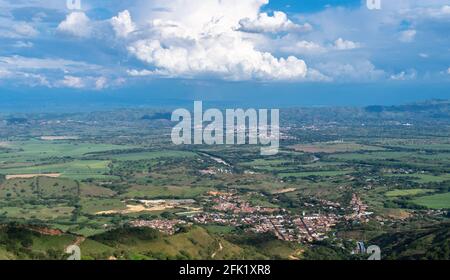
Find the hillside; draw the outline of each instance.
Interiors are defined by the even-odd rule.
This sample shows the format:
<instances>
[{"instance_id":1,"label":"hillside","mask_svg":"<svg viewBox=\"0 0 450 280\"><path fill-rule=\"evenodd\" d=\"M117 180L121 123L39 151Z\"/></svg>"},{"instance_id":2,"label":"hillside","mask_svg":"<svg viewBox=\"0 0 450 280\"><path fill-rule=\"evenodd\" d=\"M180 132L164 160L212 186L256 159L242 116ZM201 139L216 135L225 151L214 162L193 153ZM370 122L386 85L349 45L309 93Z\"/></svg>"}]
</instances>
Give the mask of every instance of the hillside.
<instances>
[{"instance_id":1,"label":"hillside","mask_svg":"<svg viewBox=\"0 0 450 280\"><path fill-rule=\"evenodd\" d=\"M44 235L36 231L13 225L0 228L0 259L64 259L68 257L63 252L68 245L80 243L82 258L87 260L102 259L162 260L171 259L255 259L287 259L295 255L300 251L298 246L277 240L272 235L263 235L258 237L251 235L244 237L229 236L226 238L201 227L193 227L172 236L167 236L152 229L142 228L123 228L117 229L85 239L70 234L52 235Z\"/></svg>"},{"instance_id":2,"label":"hillside","mask_svg":"<svg viewBox=\"0 0 450 280\"><path fill-rule=\"evenodd\" d=\"M441 225L422 229L385 234L378 237L371 241L374 244L379 244L380 248L382 248L382 254L384 259L415 260L420 259L424 260L443 259L447 260L450 259L450 224L446 223Z\"/></svg>"}]
</instances>

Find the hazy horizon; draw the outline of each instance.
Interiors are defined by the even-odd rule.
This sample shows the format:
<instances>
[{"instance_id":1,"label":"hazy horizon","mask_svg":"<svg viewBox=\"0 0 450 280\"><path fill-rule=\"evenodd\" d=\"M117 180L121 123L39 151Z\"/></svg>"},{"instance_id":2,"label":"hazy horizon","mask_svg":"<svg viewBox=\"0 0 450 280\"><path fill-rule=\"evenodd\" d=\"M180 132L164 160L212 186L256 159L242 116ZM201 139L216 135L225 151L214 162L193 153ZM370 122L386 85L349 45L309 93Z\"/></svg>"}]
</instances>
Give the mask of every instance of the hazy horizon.
<instances>
[{"instance_id":1,"label":"hazy horizon","mask_svg":"<svg viewBox=\"0 0 450 280\"><path fill-rule=\"evenodd\" d=\"M258 107L275 108L298 107L340 107L344 106L361 107L372 105L400 105L437 99L450 99L450 92L445 84L438 86L430 87L426 85L404 85L398 86L388 85L376 92L372 92L373 85L367 84L355 86L341 85L294 85L284 86L285 91L276 91L276 84L261 85L252 91L253 87L240 83L231 83L218 90L206 90L193 86L187 86L182 89L173 90L163 87L156 93L152 87L144 88L135 88L127 92L111 90L110 92L98 92L74 90L49 90L45 88L38 92L9 91L0 91L0 110L4 112L61 112L65 111L74 112L93 111L126 108L173 108L179 106L190 106L194 100L199 100L216 107ZM191 90L188 95L183 91L187 88ZM248 92L243 93L247 87ZM237 92L232 88L238 88Z\"/></svg>"}]
</instances>

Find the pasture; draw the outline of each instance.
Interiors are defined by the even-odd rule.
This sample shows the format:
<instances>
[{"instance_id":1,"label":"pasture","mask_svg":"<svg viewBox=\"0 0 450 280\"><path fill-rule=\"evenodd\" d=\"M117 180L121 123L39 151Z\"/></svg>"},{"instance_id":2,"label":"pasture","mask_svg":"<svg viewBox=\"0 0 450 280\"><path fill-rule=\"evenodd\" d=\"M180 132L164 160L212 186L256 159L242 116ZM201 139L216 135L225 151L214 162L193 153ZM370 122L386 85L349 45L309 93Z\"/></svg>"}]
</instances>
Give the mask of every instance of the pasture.
<instances>
[{"instance_id":1,"label":"pasture","mask_svg":"<svg viewBox=\"0 0 450 280\"><path fill-rule=\"evenodd\" d=\"M402 190L398 189L396 190L394 190L386 192L385 195L388 197L396 197L409 196L413 196L433 192L433 190L425 189L406 189Z\"/></svg>"},{"instance_id":2,"label":"pasture","mask_svg":"<svg viewBox=\"0 0 450 280\"><path fill-rule=\"evenodd\" d=\"M0 151L0 163L25 162L36 161L51 158L61 158L65 157L80 158L91 153L95 153L116 150L122 150L134 147L132 146L126 146L106 144L87 143L76 141L48 141L30 140L28 141L9 142L7 146L9 150Z\"/></svg>"},{"instance_id":3,"label":"pasture","mask_svg":"<svg viewBox=\"0 0 450 280\"><path fill-rule=\"evenodd\" d=\"M409 174L393 174L387 176L392 177L408 178L415 182L420 183L426 184L427 183L440 183L445 181L450 180L450 174L435 175L418 173L413 173Z\"/></svg>"},{"instance_id":4,"label":"pasture","mask_svg":"<svg viewBox=\"0 0 450 280\"><path fill-rule=\"evenodd\" d=\"M166 150L167 151L165 151L142 152L136 153L116 154L108 156L109 159L111 159L119 161L130 161L149 160L163 158L192 158L196 156L196 153L187 151Z\"/></svg>"},{"instance_id":5,"label":"pasture","mask_svg":"<svg viewBox=\"0 0 450 280\"><path fill-rule=\"evenodd\" d=\"M29 174L60 174L61 177L76 179L99 178L103 178L107 177L109 171L109 167L110 161L102 160L75 160L66 162L50 164L46 164L14 168L4 168L0 170L0 174L9 175L18 175L23 176Z\"/></svg>"},{"instance_id":6,"label":"pasture","mask_svg":"<svg viewBox=\"0 0 450 280\"><path fill-rule=\"evenodd\" d=\"M337 142L326 142L324 143L316 143L305 145L304 144L300 145L291 146L295 151L309 153L341 153L345 152L366 151L380 151L385 149L380 147L360 144L352 142L345 143Z\"/></svg>"},{"instance_id":7,"label":"pasture","mask_svg":"<svg viewBox=\"0 0 450 280\"><path fill-rule=\"evenodd\" d=\"M427 207L433 209L450 209L450 192L445 193L437 194L427 196L419 197L413 200L413 202L419 205Z\"/></svg>"},{"instance_id":8,"label":"pasture","mask_svg":"<svg viewBox=\"0 0 450 280\"><path fill-rule=\"evenodd\" d=\"M294 177L301 178L313 176L328 177L332 177L346 175L352 172L351 170L344 170L340 171L338 170L335 170L331 171L327 171L307 172L303 172L285 173L281 173L277 175L281 178Z\"/></svg>"},{"instance_id":9,"label":"pasture","mask_svg":"<svg viewBox=\"0 0 450 280\"><path fill-rule=\"evenodd\" d=\"M128 189L126 193L120 197L127 198L178 198L182 199L195 198L212 189L207 187L183 186L156 186L147 185L143 186L133 186Z\"/></svg>"}]
</instances>

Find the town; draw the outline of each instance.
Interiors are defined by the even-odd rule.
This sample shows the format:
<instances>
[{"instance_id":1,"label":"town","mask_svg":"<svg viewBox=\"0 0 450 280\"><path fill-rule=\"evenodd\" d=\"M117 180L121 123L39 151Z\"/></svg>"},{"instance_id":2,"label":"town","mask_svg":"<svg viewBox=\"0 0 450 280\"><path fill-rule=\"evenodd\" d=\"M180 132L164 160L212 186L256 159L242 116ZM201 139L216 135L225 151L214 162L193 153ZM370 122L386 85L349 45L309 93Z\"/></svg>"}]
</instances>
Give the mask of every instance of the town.
<instances>
[{"instance_id":1,"label":"town","mask_svg":"<svg viewBox=\"0 0 450 280\"><path fill-rule=\"evenodd\" d=\"M371 213L366 211L367 207L357 195L353 194L349 207L344 208L338 203L325 200L317 200L325 208L333 211L326 213L303 213L299 215L292 214L284 208L272 208L252 205L247 201L242 198L242 195L235 191L226 192L210 191L206 196L201 199L200 204L203 205L203 211L199 211L188 213L183 218L175 219L136 220L129 223L131 227L145 227L152 228L169 235L175 234L178 230L180 226L189 226L194 224L205 225L209 225L213 224L231 226L237 228L242 228L246 231L257 233L272 233L279 239L285 241L303 243L323 240L327 238L327 234L340 222L347 221L356 221L364 223L369 221L369 217ZM310 206L316 206L311 204L305 203L305 211ZM343 215L336 214L343 210L349 214Z\"/></svg>"}]
</instances>

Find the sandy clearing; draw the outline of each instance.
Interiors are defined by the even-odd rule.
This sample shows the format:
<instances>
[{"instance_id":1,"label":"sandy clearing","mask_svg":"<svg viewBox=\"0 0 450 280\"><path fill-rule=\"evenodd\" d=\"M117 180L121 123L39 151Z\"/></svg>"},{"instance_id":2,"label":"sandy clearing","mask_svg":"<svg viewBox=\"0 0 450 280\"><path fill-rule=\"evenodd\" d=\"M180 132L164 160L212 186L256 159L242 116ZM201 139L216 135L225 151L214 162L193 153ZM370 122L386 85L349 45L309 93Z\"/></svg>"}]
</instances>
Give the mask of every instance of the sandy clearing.
<instances>
[{"instance_id":1,"label":"sandy clearing","mask_svg":"<svg viewBox=\"0 0 450 280\"><path fill-rule=\"evenodd\" d=\"M218 250L214 252L211 256L212 259L214 259L217 254L218 253L222 251L223 250L223 246L221 242L219 242L219 246Z\"/></svg>"},{"instance_id":2,"label":"sandy clearing","mask_svg":"<svg viewBox=\"0 0 450 280\"><path fill-rule=\"evenodd\" d=\"M413 215L411 213L405 210L401 209L386 209L385 212L387 214L385 214L388 218L396 220L404 220L409 218Z\"/></svg>"},{"instance_id":3,"label":"sandy clearing","mask_svg":"<svg viewBox=\"0 0 450 280\"><path fill-rule=\"evenodd\" d=\"M118 210L112 210L102 211L95 213L96 215L111 214L126 214L144 212L164 211L168 209L183 208L189 210L193 209L196 210L199 208L189 207L184 204L191 204L196 202L193 200L188 199L182 200L139 200L138 201L134 200L127 200L122 202L126 203L128 201L135 201L140 204L126 204L126 209Z\"/></svg>"},{"instance_id":4,"label":"sandy clearing","mask_svg":"<svg viewBox=\"0 0 450 280\"><path fill-rule=\"evenodd\" d=\"M59 173L52 173L48 174L23 174L11 175L7 175L4 177L8 180L15 179L28 179L36 177L44 177L57 178L61 176L61 174Z\"/></svg>"},{"instance_id":5,"label":"sandy clearing","mask_svg":"<svg viewBox=\"0 0 450 280\"><path fill-rule=\"evenodd\" d=\"M167 206L162 206L146 207L143 205L126 205L127 209L121 210L113 210L101 211L94 214L99 215L120 214L126 214L144 212L163 211L169 209L173 209L174 207L169 205Z\"/></svg>"},{"instance_id":6,"label":"sandy clearing","mask_svg":"<svg viewBox=\"0 0 450 280\"><path fill-rule=\"evenodd\" d=\"M65 140L78 140L79 138L75 136L44 136L40 137L41 140L48 141Z\"/></svg>"},{"instance_id":7,"label":"sandy clearing","mask_svg":"<svg viewBox=\"0 0 450 280\"><path fill-rule=\"evenodd\" d=\"M286 188L288 189L277 190L279 191L274 191L273 194L281 194L293 192L297 190L296 188Z\"/></svg>"},{"instance_id":8,"label":"sandy clearing","mask_svg":"<svg viewBox=\"0 0 450 280\"><path fill-rule=\"evenodd\" d=\"M304 250L303 249L299 249L297 250L291 255L287 257L291 260L300 260L300 256L304 253Z\"/></svg>"},{"instance_id":9,"label":"sandy clearing","mask_svg":"<svg viewBox=\"0 0 450 280\"><path fill-rule=\"evenodd\" d=\"M11 146L11 143L9 142L1 142L0 140L0 147L5 148L7 148Z\"/></svg>"}]
</instances>

